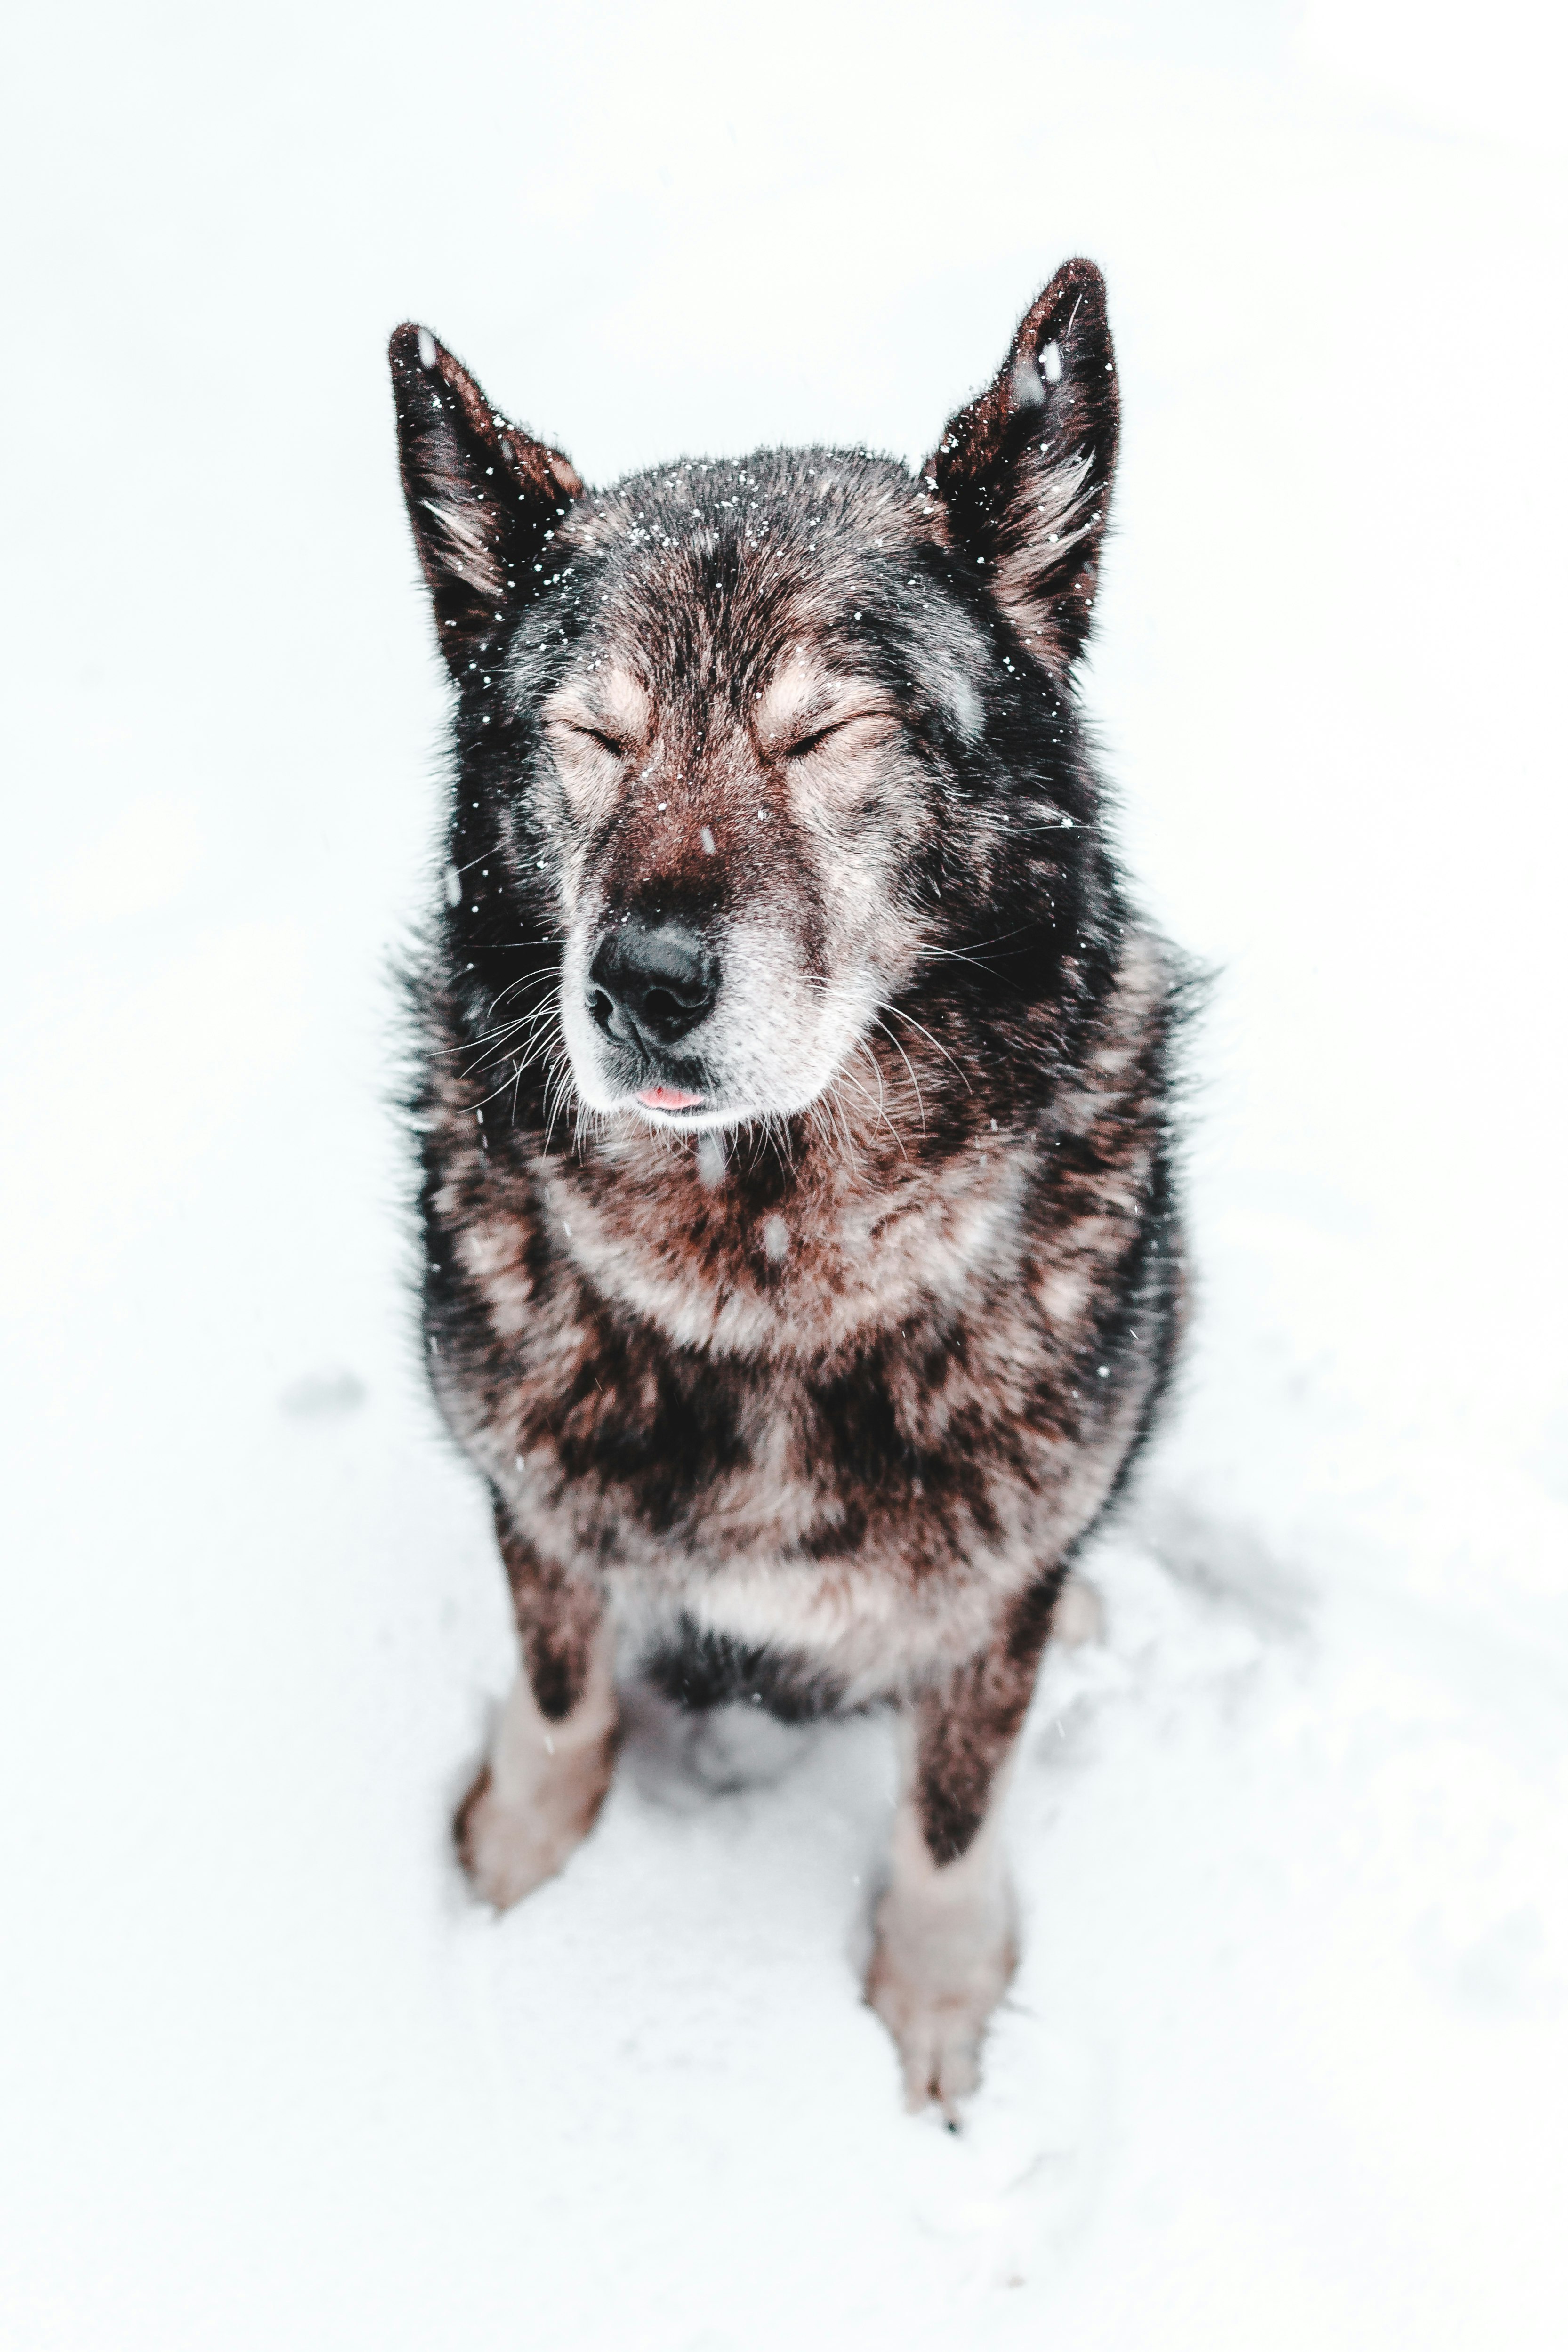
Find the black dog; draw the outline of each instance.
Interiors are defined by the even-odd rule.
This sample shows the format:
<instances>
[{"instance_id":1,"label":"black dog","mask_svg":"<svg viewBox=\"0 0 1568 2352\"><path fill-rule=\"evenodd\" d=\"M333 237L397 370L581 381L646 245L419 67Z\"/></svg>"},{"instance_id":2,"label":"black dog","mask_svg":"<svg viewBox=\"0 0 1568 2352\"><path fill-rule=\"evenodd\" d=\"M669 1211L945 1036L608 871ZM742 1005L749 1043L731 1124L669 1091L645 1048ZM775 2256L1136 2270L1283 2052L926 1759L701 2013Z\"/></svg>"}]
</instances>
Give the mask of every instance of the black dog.
<instances>
[{"instance_id":1,"label":"black dog","mask_svg":"<svg viewBox=\"0 0 1568 2352\"><path fill-rule=\"evenodd\" d=\"M1182 1289L1169 1137L1169 1049L1182 990L1172 957L1130 911L1104 837L1071 677L1090 625L1118 433L1116 377L1099 272L1069 262L1029 311L996 383L952 420L923 474L862 454L813 449L674 466L591 493L565 457L495 413L476 382L423 329L400 328L391 343L404 488L455 692L455 780L445 897L419 979L427 1344L441 1408L491 1490L524 1657L491 1757L459 1814L459 1845L476 1886L505 1906L559 1868L593 1821L612 1771L617 1646L694 1706L751 1695L784 1716L888 1700L904 1712L908 1766L867 1991L897 2041L911 2103L961 2096L1015 1957L997 1801L1071 1556L1115 1494L1147 1429L1171 1361Z\"/></svg>"}]
</instances>

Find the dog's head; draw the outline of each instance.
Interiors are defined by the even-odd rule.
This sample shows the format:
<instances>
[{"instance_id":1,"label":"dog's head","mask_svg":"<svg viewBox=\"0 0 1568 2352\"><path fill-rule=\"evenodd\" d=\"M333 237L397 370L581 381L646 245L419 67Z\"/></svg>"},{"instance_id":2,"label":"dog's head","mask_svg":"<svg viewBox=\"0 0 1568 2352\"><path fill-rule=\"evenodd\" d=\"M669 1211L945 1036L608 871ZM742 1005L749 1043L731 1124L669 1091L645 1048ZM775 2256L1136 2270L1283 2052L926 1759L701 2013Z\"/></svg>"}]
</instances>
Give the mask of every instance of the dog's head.
<instances>
[{"instance_id":1,"label":"dog's head","mask_svg":"<svg viewBox=\"0 0 1568 2352\"><path fill-rule=\"evenodd\" d=\"M1071 833L1085 803L1067 677L1088 630L1115 452L1118 399L1100 273L1073 261L1030 309L996 382L953 419L921 474L863 454L811 449L674 465L591 493L567 459L495 412L472 377L424 329L400 328L391 344L405 492L444 652L458 688L459 804L448 883L455 961L491 976L508 951L559 984L532 1008L485 1006L520 1062L528 1018L564 1053L582 1107L681 1129L789 1118L821 1097L925 967L971 950L1011 913L1017 932L1071 929Z\"/></svg>"}]
</instances>

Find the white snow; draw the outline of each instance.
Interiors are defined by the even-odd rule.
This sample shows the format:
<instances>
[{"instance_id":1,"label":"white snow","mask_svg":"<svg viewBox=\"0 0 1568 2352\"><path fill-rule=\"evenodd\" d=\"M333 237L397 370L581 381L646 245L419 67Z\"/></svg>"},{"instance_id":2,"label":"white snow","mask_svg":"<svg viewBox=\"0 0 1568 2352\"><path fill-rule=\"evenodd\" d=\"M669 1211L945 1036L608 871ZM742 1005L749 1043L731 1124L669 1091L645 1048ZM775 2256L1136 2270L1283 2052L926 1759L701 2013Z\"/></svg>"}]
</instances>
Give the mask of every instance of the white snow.
<instances>
[{"instance_id":1,"label":"white snow","mask_svg":"<svg viewBox=\"0 0 1568 2352\"><path fill-rule=\"evenodd\" d=\"M480 7L453 26L392 5L151 22L99 5L18 22L12 85L34 94L4 143L22 351L6 377L5 1350L0 2342L37 2352L758 2352L810 2343L1270 2352L1556 2347L1568 2279L1568 1383L1563 1365L1563 150L1542 12L1250 7L790 11L788 39L731 10ZM1126 436L1090 689L1149 901L1221 978L1197 1053L1193 1190L1200 1312L1180 1403L1130 1512L1088 1562L1105 1630L1051 1662L1010 1809L1026 1956L963 2139L898 2112L892 2050L856 1992L892 1790L889 1727L638 1721L601 1826L563 1877L499 1924L470 1908L448 1862L444 1826L511 1670L502 1587L480 1495L434 1426L411 1315L387 950L439 877L441 674L397 488L384 336L421 316L588 472L781 437L929 453L1059 259L1082 250L1107 268Z\"/></svg>"}]
</instances>

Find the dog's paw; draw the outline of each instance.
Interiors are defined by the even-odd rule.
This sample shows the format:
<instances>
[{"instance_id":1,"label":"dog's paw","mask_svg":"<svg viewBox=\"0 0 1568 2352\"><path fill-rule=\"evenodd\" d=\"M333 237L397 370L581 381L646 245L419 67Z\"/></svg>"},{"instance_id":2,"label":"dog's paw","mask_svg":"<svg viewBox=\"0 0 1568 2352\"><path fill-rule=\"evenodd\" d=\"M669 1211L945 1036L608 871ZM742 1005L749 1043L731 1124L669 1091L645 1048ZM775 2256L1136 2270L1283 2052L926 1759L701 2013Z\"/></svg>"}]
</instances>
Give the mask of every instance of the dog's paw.
<instances>
[{"instance_id":1,"label":"dog's paw","mask_svg":"<svg viewBox=\"0 0 1568 2352\"><path fill-rule=\"evenodd\" d=\"M913 2113L935 2101L950 2123L956 2123L958 2106L978 2085L981 2048L989 2021L1015 1971L1017 1949L1009 1928L962 1937L933 1932L916 1916L893 1912L892 1898L883 1906L865 1988L867 2000L890 2032L898 2051L906 2107Z\"/></svg>"},{"instance_id":2,"label":"dog's paw","mask_svg":"<svg viewBox=\"0 0 1568 2352\"><path fill-rule=\"evenodd\" d=\"M560 1871L592 1826L608 1790L613 1768L614 1741L611 1736L528 1759L531 1769L520 1769L515 1745L503 1736L492 1762L482 1769L454 1819L454 1837L459 1859L476 1895L498 1910L508 1908Z\"/></svg>"},{"instance_id":3,"label":"dog's paw","mask_svg":"<svg viewBox=\"0 0 1568 2352\"><path fill-rule=\"evenodd\" d=\"M460 1863L476 1895L497 1910L509 1908L563 1867L591 1823L585 1821L580 1828L540 1822L528 1807L505 1802L497 1793L487 1764L480 1772L454 1818L454 1839Z\"/></svg>"}]
</instances>

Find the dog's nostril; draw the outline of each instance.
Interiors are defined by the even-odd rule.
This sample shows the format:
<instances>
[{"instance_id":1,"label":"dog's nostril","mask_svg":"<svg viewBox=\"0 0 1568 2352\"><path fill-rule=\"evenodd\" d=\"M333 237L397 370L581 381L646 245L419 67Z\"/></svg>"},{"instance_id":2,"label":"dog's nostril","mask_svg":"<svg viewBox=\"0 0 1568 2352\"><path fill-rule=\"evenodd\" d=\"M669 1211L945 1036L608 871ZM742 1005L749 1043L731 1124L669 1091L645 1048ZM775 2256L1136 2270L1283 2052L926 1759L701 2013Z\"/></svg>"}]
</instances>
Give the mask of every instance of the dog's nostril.
<instances>
[{"instance_id":1,"label":"dog's nostril","mask_svg":"<svg viewBox=\"0 0 1568 2352\"><path fill-rule=\"evenodd\" d=\"M589 1006L595 1022L610 1034L653 1045L668 1045L695 1028L712 1009L718 994L719 961L696 933L673 922L649 924L634 918L621 923L599 946L590 971Z\"/></svg>"}]
</instances>

